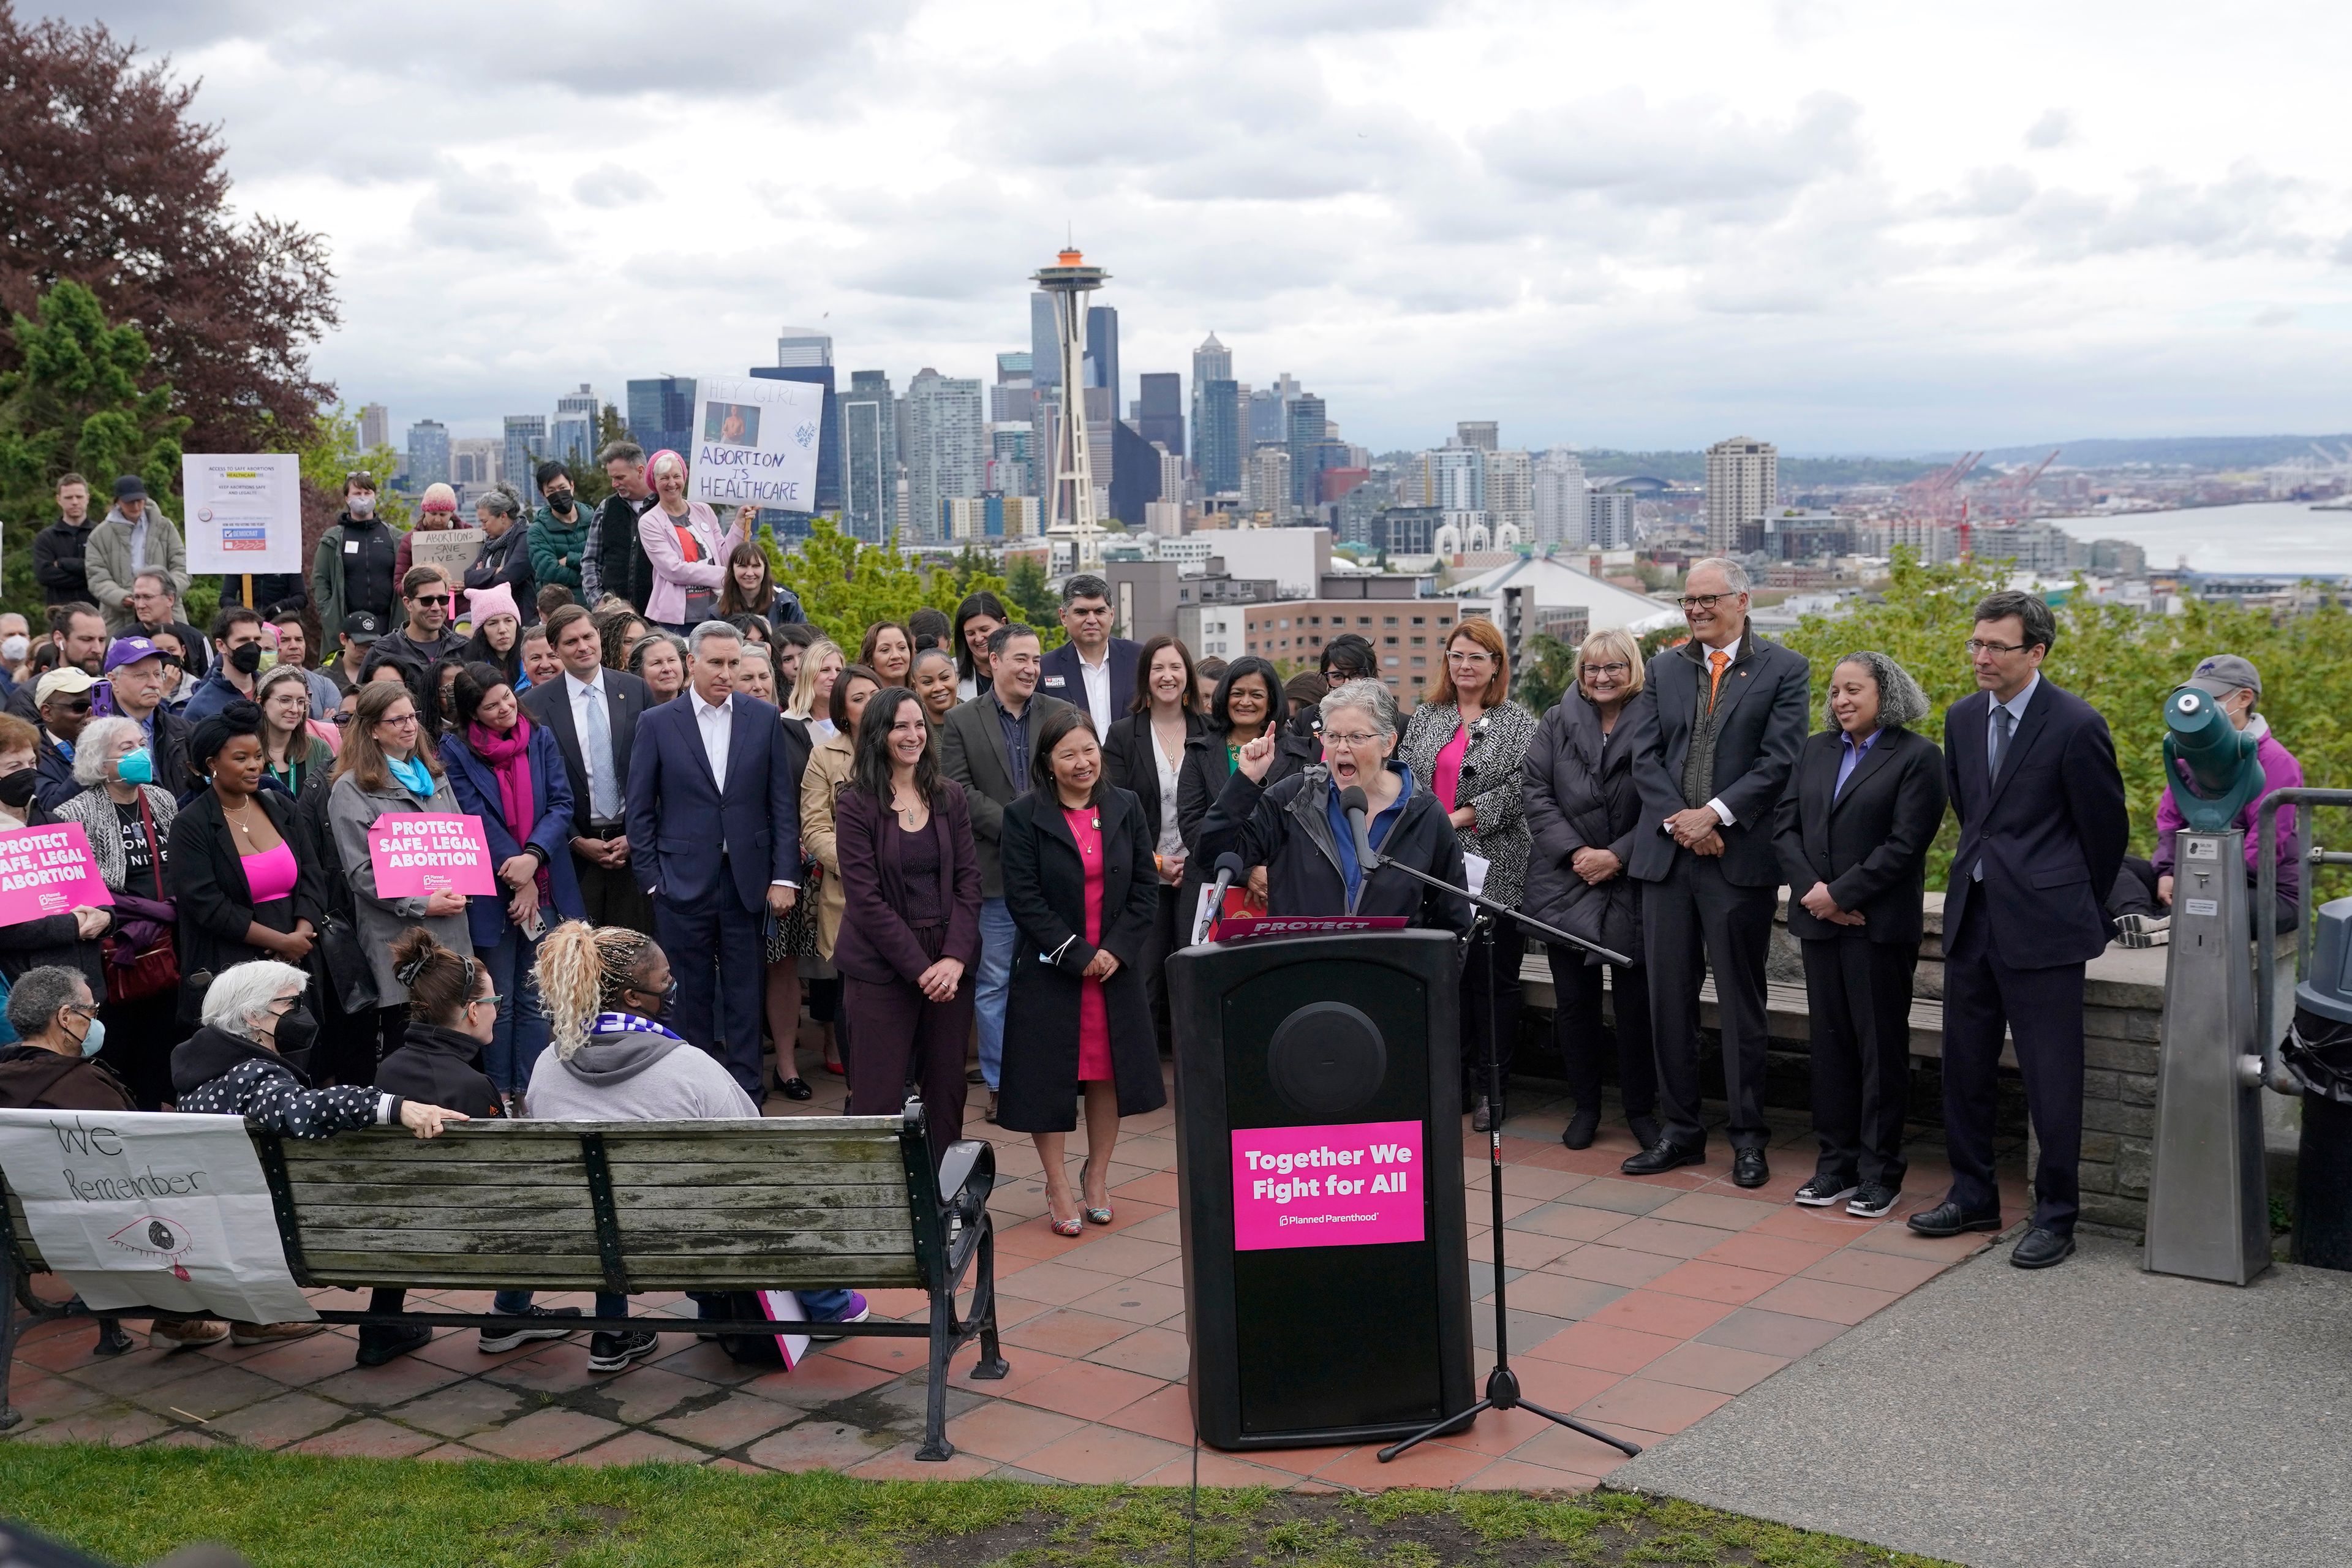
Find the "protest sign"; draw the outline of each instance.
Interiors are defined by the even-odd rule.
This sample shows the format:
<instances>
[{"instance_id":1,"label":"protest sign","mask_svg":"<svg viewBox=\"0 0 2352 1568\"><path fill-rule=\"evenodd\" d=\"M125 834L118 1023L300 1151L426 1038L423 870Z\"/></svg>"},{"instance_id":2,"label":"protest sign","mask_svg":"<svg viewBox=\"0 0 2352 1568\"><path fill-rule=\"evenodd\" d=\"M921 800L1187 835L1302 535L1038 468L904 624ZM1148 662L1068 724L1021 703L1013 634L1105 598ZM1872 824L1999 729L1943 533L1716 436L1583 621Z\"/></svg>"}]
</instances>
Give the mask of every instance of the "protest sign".
<instances>
[{"instance_id":1,"label":"protest sign","mask_svg":"<svg viewBox=\"0 0 2352 1568\"><path fill-rule=\"evenodd\" d=\"M1423 1178L1423 1124L1417 1121L1233 1130L1232 1134L1235 1250L1414 1242L1424 1240L1426 1204Z\"/></svg>"},{"instance_id":2,"label":"protest sign","mask_svg":"<svg viewBox=\"0 0 2352 1568\"><path fill-rule=\"evenodd\" d=\"M721 510L742 505L796 511L813 511L814 481L823 419L824 388L814 383L742 377L709 377L698 380L694 448L689 459L690 496Z\"/></svg>"},{"instance_id":3,"label":"protest sign","mask_svg":"<svg viewBox=\"0 0 2352 1568\"><path fill-rule=\"evenodd\" d=\"M431 814L380 816L367 831L378 898L427 897L443 889L470 895L498 892L495 869L478 816Z\"/></svg>"},{"instance_id":4,"label":"protest sign","mask_svg":"<svg viewBox=\"0 0 2352 1568\"><path fill-rule=\"evenodd\" d=\"M145 1306L187 1314L263 1323L316 1320L316 1313L289 1272L266 1180L241 1118L198 1114L21 1110L0 1110L0 1172L23 1205L26 1225L47 1264L95 1310Z\"/></svg>"},{"instance_id":5,"label":"protest sign","mask_svg":"<svg viewBox=\"0 0 2352 1568\"><path fill-rule=\"evenodd\" d=\"M432 566L441 570L453 585L463 583L464 573L474 564L488 536L483 528L474 527L436 530L413 529L410 534L412 566Z\"/></svg>"},{"instance_id":6,"label":"protest sign","mask_svg":"<svg viewBox=\"0 0 2352 1568\"><path fill-rule=\"evenodd\" d=\"M0 927L61 914L79 906L110 906L113 900L96 868L84 828L79 823L68 821L0 832Z\"/></svg>"},{"instance_id":7,"label":"protest sign","mask_svg":"<svg viewBox=\"0 0 2352 1568\"><path fill-rule=\"evenodd\" d=\"M299 573L307 570L302 556L299 458L290 455L189 455L182 459L188 571L233 574Z\"/></svg>"}]
</instances>

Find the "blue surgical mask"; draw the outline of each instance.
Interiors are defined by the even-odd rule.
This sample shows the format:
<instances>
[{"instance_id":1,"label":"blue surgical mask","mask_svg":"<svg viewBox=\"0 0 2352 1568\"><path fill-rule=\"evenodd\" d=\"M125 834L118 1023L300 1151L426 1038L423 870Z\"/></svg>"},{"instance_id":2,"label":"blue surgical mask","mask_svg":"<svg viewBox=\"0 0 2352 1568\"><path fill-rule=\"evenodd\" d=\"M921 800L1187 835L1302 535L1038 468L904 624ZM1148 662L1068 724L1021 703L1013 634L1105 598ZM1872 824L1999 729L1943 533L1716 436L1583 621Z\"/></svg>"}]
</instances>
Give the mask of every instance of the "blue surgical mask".
<instances>
[{"instance_id":1,"label":"blue surgical mask","mask_svg":"<svg viewBox=\"0 0 2352 1568\"><path fill-rule=\"evenodd\" d=\"M116 766L118 776L123 783L135 785L152 783L153 776L152 754L147 749L142 748L125 754L118 760Z\"/></svg>"},{"instance_id":2,"label":"blue surgical mask","mask_svg":"<svg viewBox=\"0 0 2352 1568\"><path fill-rule=\"evenodd\" d=\"M102 1020L93 1017L89 1019L87 1032L80 1042L80 1055L85 1058L95 1058L103 1047L105 1034L105 1026Z\"/></svg>"}]
</instances>

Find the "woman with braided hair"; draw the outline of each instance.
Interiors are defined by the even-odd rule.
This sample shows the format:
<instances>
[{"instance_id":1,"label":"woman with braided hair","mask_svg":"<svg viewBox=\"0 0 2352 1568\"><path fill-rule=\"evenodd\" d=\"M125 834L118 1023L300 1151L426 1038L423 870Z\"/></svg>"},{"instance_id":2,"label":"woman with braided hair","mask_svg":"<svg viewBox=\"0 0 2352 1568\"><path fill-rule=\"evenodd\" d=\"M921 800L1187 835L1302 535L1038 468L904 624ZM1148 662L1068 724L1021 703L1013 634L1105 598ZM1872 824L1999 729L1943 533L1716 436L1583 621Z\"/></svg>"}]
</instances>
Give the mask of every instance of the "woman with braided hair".
<instances>
[{"instance_id":1,"label":"woman with braided hair","mask_svg":"<svg viewBox=\"0 0 2352 1568\"><path fill-rule=\"evenodd\" d=\"M757 1119L761 1112L722 1065L657 1022L677 990L668 958L651 938L623 927L593 927L577 920L558 925L540 943L535 971L551 1036L551 1048L540 1055L525 1099L532 1120L626 1121ZM617 1372L656 1352L658 1339L650 1329L593 1335L589 1365L591 1372ZM803 1310L813 1321L863 1321L867 1310L863 1295L848 1290L799 1291ZM598 1294L595 1310L601 1318L626 1316L626 1296ZM723 1297L703 1302L704 1317L723 1316Z\"/></svg>"}]
</instances>

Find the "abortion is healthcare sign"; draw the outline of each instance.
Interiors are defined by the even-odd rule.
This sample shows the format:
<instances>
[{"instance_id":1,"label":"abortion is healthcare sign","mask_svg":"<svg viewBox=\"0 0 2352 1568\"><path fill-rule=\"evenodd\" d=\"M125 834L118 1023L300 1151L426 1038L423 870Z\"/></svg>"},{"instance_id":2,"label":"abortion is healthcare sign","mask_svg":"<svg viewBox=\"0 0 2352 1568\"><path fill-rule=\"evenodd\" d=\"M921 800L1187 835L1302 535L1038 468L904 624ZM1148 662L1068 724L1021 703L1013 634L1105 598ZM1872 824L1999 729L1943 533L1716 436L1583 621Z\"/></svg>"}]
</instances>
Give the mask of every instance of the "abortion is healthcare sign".
<instances>
[{"instance_id":1,"label":"abortion is healthcare sign","mask_svg":"<svg viewBox=\"0 0 2352 1568\"><path fill-rule=\"evenodd\" d=\"M690 497L720 509L744 505L791 511L813 511L814 482L822 428L824 387L814 383L746 377L707 377L698 380L697 417L690 464Z\"/></svg>"},{"instance_id":2,"label":"abortion is healthcare sign","mask_svg":"<svg viewBox=\"0 0 2352 1568\"><path fill-rule=\"evenodd\" d=\"M113 901L96 868L83 826L71 821L0 831L0 925L13 925L62 913L80 906L109 907Z\"/></svg>"},{"instance_id":3,"label":"abortion is healthcare sign","mask_svg":"<svg viewBox=\"0 0 2352 1568\"><path fill-rule=\"evenodd\" d=\"M427 897L445 890L468 895L492 893L498 890L491 858L479 819L470 816L424 814L384 815L369 827L369 844L378 898Z\"/></svg>"},{"instance_id":4,"label":"abortion is healthcare sign","mask_svg":"<svg viewBox=\"0 0 2352 1568\"><path fill-rule=\"evenodd\" d=\"M1417 1121L1237 1130L1232 1132L1235 1246L1237 1250L1416 1242L1425 1239L1423 1125Z\"/></svg>"}]
</instances>

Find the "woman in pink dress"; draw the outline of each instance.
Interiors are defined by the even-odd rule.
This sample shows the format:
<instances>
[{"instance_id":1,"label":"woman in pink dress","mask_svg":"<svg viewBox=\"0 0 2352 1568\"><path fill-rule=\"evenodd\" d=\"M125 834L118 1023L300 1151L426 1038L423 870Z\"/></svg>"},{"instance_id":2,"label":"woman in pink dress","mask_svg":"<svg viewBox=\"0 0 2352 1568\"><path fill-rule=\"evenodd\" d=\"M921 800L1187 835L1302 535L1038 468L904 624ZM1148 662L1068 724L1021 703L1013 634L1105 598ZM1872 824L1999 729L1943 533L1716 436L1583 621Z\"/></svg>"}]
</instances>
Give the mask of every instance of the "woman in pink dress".
<instances>
[{"instance_id":1,"label":"woman in pink dress","mask_svg":"<svg viewBox=\"0 0 2352 1568\"><path fill-rule=\"evenodd\" d=\"M1120 1117L1158 1110L1167 1101L1141 965L1149 957L1160 902L1151 833L1138 797L1109 784L1091 720L1083 708L1063 706L1040 722L1029 770L1032 788L1005 808L1001 843L1006 902L1019 936L1009 994L997 1121L1007 1129L1032 1132L1043 1164L1052 1228L1061 1236L1078 1236L1085 1223L1113 1223L1108 1177ZM1070 1192L1065 1145L1081 1092L1086 1105L1087 1147L1078 1200Z\"/></svg>"}]
</instances>

